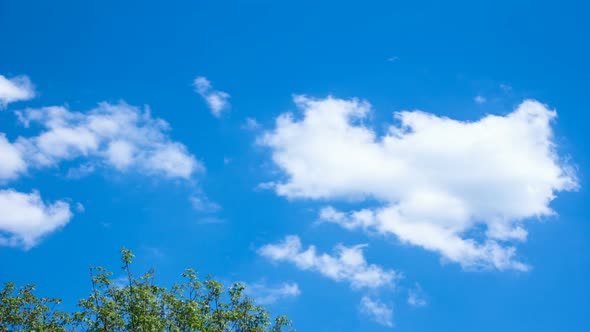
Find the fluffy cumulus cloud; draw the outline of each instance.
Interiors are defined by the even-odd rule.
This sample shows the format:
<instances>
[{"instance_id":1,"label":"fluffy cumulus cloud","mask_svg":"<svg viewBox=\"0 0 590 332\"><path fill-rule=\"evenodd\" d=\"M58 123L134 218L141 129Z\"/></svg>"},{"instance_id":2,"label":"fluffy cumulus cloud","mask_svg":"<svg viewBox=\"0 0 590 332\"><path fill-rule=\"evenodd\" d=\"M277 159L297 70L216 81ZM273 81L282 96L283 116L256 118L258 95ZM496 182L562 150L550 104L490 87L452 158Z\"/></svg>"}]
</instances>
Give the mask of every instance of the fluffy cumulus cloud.
<instances>
[{"instance_id":1,"label":"fluffy cumulus cloud","mask_svg":"<svg viewBox=\"0 0 590 332\"><path fill-rule=\"evenodd\" d=\"M0 190L0 245L5 246L17 246L28 249L36 245L42 237L62 227L68 223L73 215L67 202L62 201L58 201L51 203L45 203L40 196L38 192L34 191L30 193L22 193L11 189Z\"/></svg>"},{"instance_id":2,"label":"fluffy cumulus cloud","mask_svg":"<svg viewBox=\"0 0 590 332\"><path fill-rule=\"evenodd\" d=\"M151 117L149 110L143 110L123 103L117 104L101 103L98 107L86 113L73 112L64 107L49 107L38 109L28 109L16 112L24 127L35 125L41 126L41 131L37 136L19 138L12 145L16 147L26 159L27 164L33 167L42 167L53 166L64 160L84 159L86 166L94 164L105 166L121 171L134 170L150 175L160 175L165 177L189 179L193 173L203 170L203 166L189 153L184 145L170 139L167 134L169 126L165 121ZM2 143L0 138L0 150Z\"/></svg>"},{"instance_id":3,"label":"fluffy cumulus cloud","mask_svg":"<svg viewBox=\"0 0 590 332\"><path fill-rule=\"evenodd\" d=\"M32 99L34 96L34 89L32 84L27 76L20 76L9 79L2 75L0 75L0 109L4 108L10 103L18 101L22 101Z\"/></svg>"},{"instance_id":4,"label":"fluffy cumulus cloud","mask_svg":"<svg viewBox=\"0 0 590 332\"><path fill-rule=\"evenodd\" d=\"M259 254L271 260L291 263L301 270L308 270L318 272L324 276L336 281L344 281L349 283L354 289L369 288L373 289L386 286L392 286L397 274L393 271L384 269L376 265L367 263L362 250L365 245L360 245L349 247L341 245L336 246L333 256L327 253L319 254L317 252L315 246L311 245L306 249L303 248L299 237L291 235L286 237L282 242L275 244L269 244L264 246L258 250Z\"/></svg>"},{"instance_id":5,"label":"fluffy cumulus cloud","mask_svg":"<svg viewBox=\"0 0 590 332\"><path fill-rule=\"evenodd\" d=\"M168 136L169 126L165 121L152 117L148 109L144 110L122 103L117 104L101 103L94 109L84 113L71 111L65 107L49 107L16 111L20 123L29 130L36 131L32 136L19 137L11 142L4 133L0 133L0 185L5 185L31 169L57 166L63 161L80 162L79 166L75 166L66 173L69 178L79 178L99 168L109 168L121 172L137 172L151 176L190 180L193 174L204 171L204 167L181 143L174 141ZM22 247L28 249L38 244L43 237L67 224L73 216L69 206L64 200L45 204L38 192L24 193L7 189L0 191L0 246ZM4 77L0 75L0 102L5 103L30 98L33 93L17 92L18 89L30 90L30 82L25 78L14 79L7 82Z\"/></svg>"},{"instance_id":6,"label":"fluffy cumulus cloud","mask_svg":"<svg viewBox=\"0 0 590 332\"><path fill-rule=\"evenodd\" d=\"M26 164L23 158L21 151L15 145L8 141L7 137L2 133L0 133L0 184L8 180L18 177L18 175L26 171Z\"/></svg>"},{"instance_id":7,"label":"fluffy cumulus cloud","mask_svg":"<svg viewBox=\"0 0 590 332\"><path fill-rule=\"evenodd\" d=\"M393 327L393 309L387 305L378 300L374 300L367 296L363 296L361 300L360 305L360 311L364 314L369 317L376 322L382 325L389 327Z\"/></svg>"},{"instance_id":8,"label":"fluffy cumulus cloud","mask_svg":"<svg viewBox=\"0 0 590 332\"><path fill-rule=\"evenodd\" d=\"M257 283L247 284L246 290L246 294L254 298L258 304L264 305L276 303L278 301L283 299L292 298L299 296L301 292L299 287L297 283L283 283L279 285L274 286L270 286L263 282L259 282Z\"/></svg>"},{"instance_id":9,"label":"fluffy cumulus cloud","mask_svg":"<svg viewBox=\"0 0 590 332\"><path fill-rule=\"evenodd\" d=\"M229 100L230 96L227 92L220 91L213 89L210 81L205 77L197 77L194 81L194 86L197 93L204 99L212 113L216 117L220 117L223 111L229 108Z\"/></svg>"},{"instance_id":10,"label":"fluffy cumulus cloud","mask_svg":"<svg viewBox=\"0 0 590 332\"><path fill-rule=\"evenodd\" d=\"M528 266L517 259L514 243L527 240L523 222L530 218L553 215L550 203L558 192L576 189L577 182L570 169L558 157L551 127L557 113L536 101L526 100L512 112L503 116L489 115L472 122L460 121L419 111L402 111L394 114L395 121L381 136L365 124L372 108L367 102L332 98L314 99L299 96L294 100L303 113L301 117L288 113L279 116L274 129L260 137L259 142L271 149L273 160L286 175L285 180L271 183L277 193L292 199L345 200L379 202L377 206L344 212L328 207L321 211L321 218L349 229L361 229L373 233L394 235L402 242L439 253L447 261L457 262L467 269L484 268L527 270Z\"/></svg>"}]
</instances>

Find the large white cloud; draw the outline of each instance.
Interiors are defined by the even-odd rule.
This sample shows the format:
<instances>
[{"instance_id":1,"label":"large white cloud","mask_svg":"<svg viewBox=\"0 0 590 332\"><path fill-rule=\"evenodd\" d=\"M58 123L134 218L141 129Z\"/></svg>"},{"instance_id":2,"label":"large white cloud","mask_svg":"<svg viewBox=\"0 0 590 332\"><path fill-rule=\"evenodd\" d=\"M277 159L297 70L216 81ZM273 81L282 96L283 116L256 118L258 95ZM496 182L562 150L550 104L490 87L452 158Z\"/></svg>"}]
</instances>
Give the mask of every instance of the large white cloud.
<instances>
[{"instance_id":1,"label":"large white cloud","mask_svg":"<svg viewBox=\"0 0 590 332\"><path fill-rule=\"evenodd\" d=\"M334 256L326 253L320 254L316 253L316 249L313 245L304 250L299 237L291 235L286 237L282 242L275 244L267 244L258 250L259 254L271 260L289 262L293 264L299 269L315 271L335 281L346 281L354 288L377 288L387 286L393 286L393 282L398 277L394 270L386 270L376 265L367 263L362 250L366 245L360 245L349 247L341 245L336 246Z\"/></svg>"},{"instance_id":2,"label":"large white cloud","mask_svg":"<svg viewBox=\"0 0 590 332\"><path fill-rule=\"evenodd\" d=\"M299 96L294 100L303 113L301 118L289 113L280 115L273 130L260 137L259 142L271 148L273 161L286 173L286 180L271 183L278 194L291 198L319 199L325 201L375 199L381 206L343 213L330 207L322 210L321 219L339 224L350 229L361 229L382 234L394 234L400 241L438 252L447 260L460 263L464 268L494 267L501 270L508 269L526 270L528 266L516 260L512 241L525 241L527 234L522 223L529 218L554 214L549 205L557 192L577 188L576 179L556 153L551 124L557 113L536 101L526 100L513 112L503 116L488 115L475 122L459 121L419 111L403 111L394 114L396 124L389 125L382 136L365 124L372 108L367 102L332 98L314 99Z\"/></svg>"},{"instance_id":3,"label":"large white cloud","mask_svg":"<svg viewBox=\"0 0 590 332\"><path fill-rule=\"evenodd\" d=\"M16 113L25 127L37 123L44 129L36 136L19 138L14 144L22 153L29 165L36 167L53 166L64 160L71 160L79 158L122 171L133 170L153 175L161 175L166 177L188 179L195 173L203 170L204 166L191 155L183 144L171 140L167 134L169 126L165 121L152 117L149 112L123 103L117 104L101 103L98 107L86 113L73 112L64 107L47 107L39 109L27 109Z\"/></svg>"},{"instance_id":4,"label":"large white cloud","mask_svg":"<svg viewBox=\"0 0 590 332\"><path fill-rule=\"evenodd\" d=\"M10 103L20 101L28 100L34 97L34 89L32 84L27 76L19 76L9 79L2 75L0 75L0 110L5 107Z\"/></svg>"},{"instance_id":5,"label":"large white cloud","mask_svg":"<svg viewBox=\"0 0 590 332\"><path fill-rule=\"evenodd\" d=\"M23 193L10 189L0 190L0 245L5 246L19 246L28 249L36 245L42 237L62 227L68 223L73 215L67 202L61 201L50 203L44 203L38 192L34 191L30 193Z\"/></svg>"}]
</instances>

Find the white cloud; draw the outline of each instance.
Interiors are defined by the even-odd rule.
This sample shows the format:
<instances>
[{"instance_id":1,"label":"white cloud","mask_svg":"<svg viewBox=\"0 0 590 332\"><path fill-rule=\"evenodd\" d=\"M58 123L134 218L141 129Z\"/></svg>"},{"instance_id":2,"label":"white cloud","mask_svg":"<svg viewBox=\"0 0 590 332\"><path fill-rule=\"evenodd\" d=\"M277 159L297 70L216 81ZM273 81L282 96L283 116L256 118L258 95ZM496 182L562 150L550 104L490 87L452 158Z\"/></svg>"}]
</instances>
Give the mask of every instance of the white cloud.
<instances>
[{"instance_id":1,"label":"white cloud","mask_svg":"<svg viewBox=\"0 0 590 332\"><path fill-rule=\"evenodd\" d=\"M508 85L504 84L500 84L499 86L501 90L502 89L505 92L510 92L512 89L512 87Z\"/></svg>"},{"instance_id":2,"label":"white cloud","mask_svg":"<svg viewBox=\"0 0 590 332\"><path fill-rule=\"evenodd\" d=\"M333 209L322 210L322 218L350 229L363 229L382 234L394 234L400 241L440 253L447 260L459 263L465 268L489 268L526 270L529 266L517 261L515 249L510 242L525 241L527 233L523 226L525 219L555 214L549 205L557 192L577 189L577 182L570 168L559 159L553 139L551 124L557 113L536 101L526 100L514 111L504 116L488 115L478 121L464 122L419 111L404 111L393 114L399 125L390 125L382 137L364 123L372 108L367 102L332 98L314 99L299 96L294 99L304 115L299 119L290 113L279 115L275 129L258 138L260 143L271 148L273 161L288 175L285 181L271 183L278 194L286 197L328 200L351 200L376 199L382 206L344 213Z\"/></svg>"},{"instance_id":3,"label":"white cloud","mask_svg":"<svg viewBox=\"0 0 590 332\"><path fill-rule=\"evenodd\" d=\"M275 286L269 286L265 283L261 282L257 282L259 283L246 284L246 294L250 296L256 300L256 303L262 305L273 304L282 299L295 297L299 296L301 292L299 287L297 283L283 283L279 285Z\"/></svg>"},{"instance_id":4,"label":"white cloud","mask_svg":"<svg viewBox=\"0 0 590 332\"><path fill-rule=\"evenodd\" d=\"M95 167L93 164L89 163L85 163L73 168L68 169L67 173L66 174L66 178L71 179L79 179L84 177L94 172L95 171Z\"/></svg>"},{"instance_id":5,"label":"white cloud","mask_svg":"<svg viewBox=\"0 0 590 332\"><path fill-rule=\"evenodd\" d=\"M425 298L424 293L421 287L417 282L414 288L409 290L408 292L408 296L407 300L408 304L414 307L423 307L427 305L427 302Z\"/></svg>"},{"instance_id":6,"label":"white cloud","mask_svg":"<svg viewBox=\"0 0 590 332\"><path fill-rule=\"evenodd\" d=\"M157 247L149 246L142 246L141 250L145 254L141 256L146 256L150 258L151 260L158 259L162 259L166 257L166 256L165 252L161 249Z\"/></svg>"},{"instance_id":7,"label":"white cloud","mask_svg":"<svg viewBox=\"0 0 590 332\"><path fill-rule=\"evenodd\" d=\"M198 194L200 195L195 195L190 197L189 199L193 208L197 211L204 213L213 213L217 212L221 210L221 206L218 204L210 200L207 196L203 194Z\"/></svg>"},{"instance_id":8,"label":"white cloud","mask_svg":"<svg viewBox=\"0 0 590 332\"><path fill-rule=\"evenodd\" d=\"M133 163L134 146L128 142L123 140L117 140L109 143L108 147L106 152L108 160L115 168L120 169L125 169Z\"/></svg>"},{"instance_id":9,"label":"white cloud","mask_svg":"<svg viewBox=\"0 0 590 332\"><path fill-rule=\"evenodd\" d=\"M26 128L32 123L38 123L45 129L37 136L17 139L16 145L29 164L35 167L53 166L64 160L83 158L92 163L112 167L120 171L134 170L153 175L162 175L167 177L189 179L193 173L203 171L204 167L187 150L183 144L172 141L168 136L169 125L163 120L151 117L149 110L143 111L138 108L123 103L117 104L100 103L98 107L86 113L73 112L63 107L47 107L39 109L27 109L16 113Z\"/></svg>"},{"instance_id":10,"label":"white cloud","mask_svg":"<svg viewBox=\"0 0 590 332\"><path fill-rule=\"evenodd\" d=\"M9 142L5 135L2 133L0 133L0 183L4 182L4 181L16 178L20 174L26 171L26 164L20 151L17 146Z\"/></svg>"},{"instance_id":11,"label":"white cloud","mask_svg":"<svg viewBox=\"0 0 590 332\"><path fill-rule=\"evenodd\" d=\"M209 80L205 77L197 77L194 81L194 86L197 93L204 99L212 113L216 117L220 117L222 112L223 111L229 108L229 101L230 95L225 92L213 89L211 84Z\"/></svg>"},{"instance_id":12,"label":"white cloud","mask_svg":"<svg viewBox=\"0 0 590 332\"><path fill-rule=\"evenodd\" d=\"M127 275L121 275L121 276L114 278L112 286L116 288L122 289L129 286L129 276Z\"/></svg>"},{"instance_id":13,"label":"white cloud","mask_svg":"<svg viewBox=\"0 0 590 332\"><path fill-rule=\"evenodd\" d=\"M145 167L148 172L153 173L162 174L171 177L176 177L188 179L195 171L201 171L205 168L200 163L196 161L192 155L190 155L183 144L172 142L156 148L153 154L146 159Z\"/></svg>"},{"instance_id":14,"label":"white cloud","mask_svg":"<svg viewBox=\"0 0 590 332\"><path fill-rule=\"evenodd\" d=\"M248 130L256 130L260 128L260 124L258 122L255 118L247 117L242 127L243 129Z\"/></svg>"},{"instance_id":15,"label":"white cloud","mask_svg":"<svg viewBox=\"0 0 590 332\"><path fill-rule=\"evenodd\" d=\"M486 98L480 95L478 95L474 98L474 102L478 104L484 104L487 100Z\"/></svg>"},{"instance_id":16,"label":"white cloud","mask_svg":"<svg viewBox=\"0 0 590 332\"><path fill-rule=\"evenodd\" d=\"M37 244L41 238L53 232L67 224L72 217L72 213L69 204L63 201L58 201L51 203L44 203L38 192L34 191L29 194L18 192L12 189L4 189L0 191L0 245L4 246L21 247L29 249Z\"/></svg>"},{"instance_id":17,"label":"white cloud","mask_svg":"<svg viewBox=\"0 0 590 332\"><path fill-rule=\"evenodd\" d=\"M309 270L318 272L326 277L336 281L347 281L354 289L363 288L377 288L387 286L392 286L397 274L391 270L386 270L376 265L366 263L362 249L367 245L360 245L349 247L341 245L335 246L334 255L325 254L317 254L315 246L311 245L304 251L299 237L291 235L286 237L283 241L277 244L269 244L264 246L258 250L259 254L273 261L282 261L291 263L301 270Z\"/></svg>"},{"instance_id":18,"label":"white cloud","mask_svg":"<svg viewBox=\"0 0 590 332\"><path fill-rule=\"evenodd\" d=\"M4 133L0 133L0 184L15 179L29 169L58 166L62 161L80 161L80 165L69 168L66 176L73 179L87 175L99 167L111 167L121 172L136 171L145 174L190 180L193 174L204 171L204 167L187 149L183 144L174 141L168 136L169 126L165 121L152 117L148 108L144 110L122 103L117 104L101 103L96 108L85 113L74 112L64 107L48 107L15 111L19 121L27 128L36 123L40 129L36 135L18 138L11 143ZM69 204L63 201L44 203L37 192L26 194L10 190L0 190L0 246L19 246L28 249L36 245L43 237L68 223L72 217ZM0 75L0 108L13 101L31 99L34 94L30 81L25 77L14 78L9 80ZM84 209L83 204L76 204L75 209L81 213Z\"/></svg>"},{"instance_id":19,"label":"white cloud","mask_svg":"<svg viewBox=\"0 0 590 332\"><path fill-rule=\"evenodd\" d=\"M33 86L27 76L19 76L9 79L2 75L0 75L0 110L5 107L10 103L18 101L22 101L32 99L35 95Z\"/></svg>"},{"instance_id":20,"label":"white cloud","mask_svg":"<svg viewBox=\"0 0 590 332\"><path fill-rule=\"evenodd\" d=\"M85 208L83 204L79 202L77 204L76 202L75 208L76 212L81 213L85 211Z\"/></svg>"},{"instance_id":21,"label":"white cloud","mask_svg":"<svg viewBox=\"0 0 590 332\"><path fill-rule=\"evenodd\" d=\"M364 314L368 316L375 321L380 324L389 327L393 327L393 309L388 306L380 301L376 300L373 300L367 296L363 296L361 300L360 307L360 311Z\"/></svg>"}]
</instances>

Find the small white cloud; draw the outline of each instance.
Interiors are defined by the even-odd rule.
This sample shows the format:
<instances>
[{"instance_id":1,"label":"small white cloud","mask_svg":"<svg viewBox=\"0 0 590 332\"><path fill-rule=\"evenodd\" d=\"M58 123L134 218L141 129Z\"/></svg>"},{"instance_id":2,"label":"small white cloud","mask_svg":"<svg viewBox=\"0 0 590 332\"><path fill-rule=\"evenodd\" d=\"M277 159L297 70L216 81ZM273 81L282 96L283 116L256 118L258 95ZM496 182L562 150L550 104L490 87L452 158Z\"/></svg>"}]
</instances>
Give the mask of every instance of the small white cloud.
<instances>
[{"instance_id":1,"label":"small white cloud","mask_svg":"<svg viewBox=\"0 0 590 332\"><path fill-rule=\"evenodd\" d=\"M204 99L208 106L214 116L219 118L224 110L229 109L229 101L230 95L225 92L213 89L211 83L207 78L203 77L197 77L194 81L194 86L197 93Z\"/></svg>"},{"instance_id":2,"label":"small white cloud","mask_svg":"<svg viewBox=\"0 0 590 332\"><path fill-rule=\"evenodd\" d=\"M427 305L427 303L424 292L421 287L418 283L416 283L414 288L409 290L408 292L408 296L407 300L408 304L414 307L423 307Z\"/></svg>"},{"instance_id":3,"label":"small white cloud","mask_svg":"<svg viewBox=\"0 0 590 332\"><path fill-rule=\"evenodd\" d=\"M555 214L549 205L558 192L575 190L579 185L572 169L558 156L551 126L557 112L538 102L527 99L511 113L503 116L489 115L477 121L460 121L419 111L404 111L393 114L399 124L388 126L385 134L380 136L365 123L372 109L369 103L357 99L347 100L334 98L316 99L299 96L294 101L302 111L301 118L289 113L278 116L275 129L261 136L257 141L271 149L273 162L286 174L285 180L270 182L277 194L292 199L311 199L323 201L377 200L382 206L350 212L338 212L334 208L321 211L324 219L350 229L359 229L386 235L395 235L401 242L437 252L447 261L457 262L467 269L495 268L499 270L515 269L526 271L529 267L516 258L516 249L511 243L526 241L525 220ZM484 239L479 240L471 237L482 226L485 230Z\"/></svg>"},{"instance_id":4,"label":"small white cloud","mask_svg":"<svg viewBox=\"0 0 590 332\"><path fill-rule=\"evenodd\" d=\"M248 130L256 130L260 128L260 124L258 122L255 118L248 117L244 122L244 123L242 126L243 129Z\"/></svg>"},{"instance_id":5,"label":"small white cloud","mask_svg":"<svg viewBox=\"0 0 590 332\"><path fill-rule=\"evenodd\" d=\"M398 56L392 56L387 59L389 62L394 62L400 59L399 58Z\"/></svg>"},{"instance_id":6,"label":"small white cloud","mask_svg":"<svg viewBox=\"0 0 590 332\"><path fill-rule=\"evenodd\" d=\"M117 288L121 289L129 286L129 276L127 275L121 275L121 276L114 278L112 286L116 288Z\"/></svg>"},{"instance_id":7,"label":"small white cloud","mask_svg":"<svg viewBox=\"0 0 590 332\"><path fill-rule=\"evenodd\" d=\"M77 204L76 202L75 208L76 212L81 213L85 211L85 208L83 204L79 202Z\"/></svg>"},{"instance_id":8,"label":"small white cloud","mask_svg":"<svg viewBox=\"0 0 590 332\"><path fill-rule=\"evenodd\" d=\"M68 203L64 201L58 201L51 203L44 203L38 192L34 191L28 194L19 192L12 189L0 190L0 246L22 247L26 250L35 246L45 236L61 228L67 224L73 216Z\"/></svg>"},{"instance_id":9,"label":"small white cloud","mask_svg":"<svg viewBox=\"0 0 590 332\"><path fill-rule=\"evenodd\" d=\"M363 296L360 303L360 312L366 315L376 322L382 325L389 327L393 327L393 309L387 305L378 300L373 300L367 296Z\"/></svg>"},{"instance_id":10,"label":"small white cloud","mask_svg":"<svg viewBox=\"0 0 590 332\"><path fill-rule=\"evenodd\" d=\"M91 163L80 164L79 166L68 169L66 176L67 179L79 179L84 177L94 172L95 170L95 166Z\"/></svg>"},{"instance_id":11,"label":"small white cloud","mask_svg":"<svg viewBox=\"0 0 590 332\"><path fill-rule=\"evenodd\" d=\"M397 273L391 270L386 270L376 265L367 263L362 250L366 245L360 245L349 247L341 245L336 245L333 256L326 253L320 254L316 253L316 248L312 245L305 250L303 250L301 242L298 236L291 235L286 237L283 241L277 244L268 244L259 249L258 253L262 256L274 261L280 261L292 263L298 268L302 270L309 270L318 272L326 277L336 281L344 281L349 283L354 289L365 288L377 288L387 286L393 286L393 282L397 277Z\"/></svg>"},{"instance_id":12,"label":"small white cloud","mask_svg":"<svg viewBox=\"0 0 590 332\"><path fill-rule=\"evenodd\" d=\"M256 303L262 305L274 304L278 301L283 299L296 297L300 295L301 293L300 289L297 283L283 283L279 285L270 286L263 282L257 282L259 283L246 284L246 294L255 299Z\"/></svg>"},{"instance_id":13,"label":"small white cloud","mask_svg":"<svg viewBox=\"0 0 590 332\"><path fill-rule=\"evenodd\" d=\"M35 96L34 88L32 84L27 76L19 76L9 79L2 75L0 75L0 110L6 107L10 103L18 101L23 101L31 99Z\"/></svg>"},{"instance_id":14,"label":"small white cloud","mask_svg":"<svg viewBox=\"0 0 590 332\"><path fill-rule=\"evenodd\" d=\"M505 92L510 92L512 89L512 87L508 85L504 84L500 84L499 86L501 90L503 90Z\"/></svg>"},{"instance_id":15,"label":"small white cloud","mask_svg":"<svg viewBox=\"0 0 590 332\"><path fill-rule=\"evenodd\" d=\"M163 250L157 247L147 246L142 246L141 249L149 259L161 259L165 257L166 257L166 255Z\"/></svg>"},{"instance_id":16,"label":"small white cloud","mask_svg":"<svg viewBox=\"0 0 590 332\"><path fill-rule=\"evenodd\" d=\"M474 98L474 102L478 104L482 104L486 103L487 99L484 97L480 95L478 95Z\"/></svg>"},{"instance_id":17,"label":"small white cloud","mask_svg":"<svg viewBox=\"0 0 590 332\"><path fill-rule=\"evenodd\" d=\"M197 211L204 213L213 213L217 212L221 210L221 206L216 203L211 201L208 197L203 194L198 194L200 195L195 195L190 197L189 199L193 208Z\"/></svg>"}]
</instances>

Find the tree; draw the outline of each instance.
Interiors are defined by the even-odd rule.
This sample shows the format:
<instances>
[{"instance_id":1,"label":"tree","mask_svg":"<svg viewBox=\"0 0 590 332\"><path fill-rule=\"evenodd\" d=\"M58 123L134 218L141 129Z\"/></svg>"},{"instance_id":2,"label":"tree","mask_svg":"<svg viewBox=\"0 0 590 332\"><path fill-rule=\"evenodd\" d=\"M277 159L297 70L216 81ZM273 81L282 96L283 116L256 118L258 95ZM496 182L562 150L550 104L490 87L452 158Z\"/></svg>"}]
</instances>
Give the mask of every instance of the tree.
<instances>
[{"instance_id":1,"label":"tree","mask_svg":"<svg viewBox=\"0 0 590 332\"><path fill-rule=\"evenodd\" d=\"M117 332L129 331L154 332L166 331L175 332L271 332L294 331L288 318L284 316L280 316L271 321L268 311L244 294L245 286L237 282L227 289L220 283L209 277L201 283L194 269L187 269L182 275L184 282L169 289L154 284L154 273L152 269L138 278L132 273L131 266L134 256L130 250L123 248L121 252L122 268L127 275L125 285L116 284L112 277L112 273L101 267L90 267L91 294L78 302L79 310L70 313L56 310L62 300L55 298L40 298L34 295L35 285L27 285L18 289L14 283L7 283L0 291L0 332L15 331L39 332L60 331Z\"/></svg>"}]
</instances>

